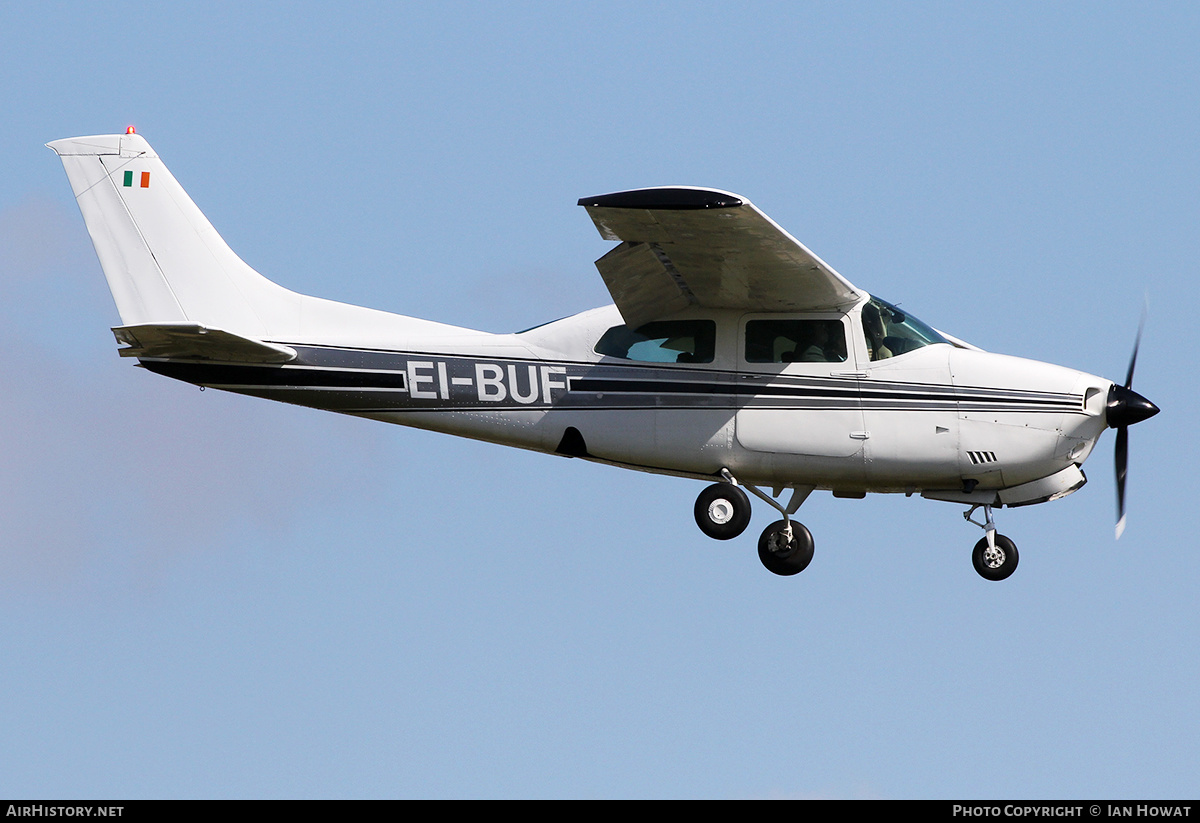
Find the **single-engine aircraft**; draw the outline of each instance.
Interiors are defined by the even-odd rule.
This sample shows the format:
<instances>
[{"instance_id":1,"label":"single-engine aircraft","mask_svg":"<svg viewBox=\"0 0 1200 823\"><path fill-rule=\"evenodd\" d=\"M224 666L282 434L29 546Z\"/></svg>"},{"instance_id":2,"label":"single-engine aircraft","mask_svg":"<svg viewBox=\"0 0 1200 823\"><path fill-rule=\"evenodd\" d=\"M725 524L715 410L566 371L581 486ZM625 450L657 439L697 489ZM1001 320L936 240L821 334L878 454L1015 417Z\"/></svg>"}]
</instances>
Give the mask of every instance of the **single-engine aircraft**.
<instances>
[{"instance_id":1,"label":"single-engine aircraft","mask_svg":"<svg viewBox=\"0 0 1200 823\"><path fill-rule=\"evenodd\" d=\"M757 543L761 562L775 574L792 575L807 567L815 550L811 532L792 517L814 489L853 499L872 493L902 493L965 505L965 518L986 531L971 553L975 570L987 580L1005 580L1019 563L1015 543L995 530L993 509L1046 502L1071 494L1087 481L1081 469L1105 428L1115 428L1119 537L1123 526L1128 427L1157 413L1157 407L1131 389L1138 342L1123 385L1067 368L983 351L921 322L911 313L854 286L744 198L725 191L688 187L648 188L580 199L603 238L619 243L595 263L615 303L518 333L492 334L302 295L262 277L230 249L141 135L127 133L62 139L48 144L62 161L123 322L113 330L123 355L152 372L198 385L627 468L708 481L693 510L703 533L724 541L741 535L752 517L748 491L780 513Z\"/></svg>"}]
</instances>

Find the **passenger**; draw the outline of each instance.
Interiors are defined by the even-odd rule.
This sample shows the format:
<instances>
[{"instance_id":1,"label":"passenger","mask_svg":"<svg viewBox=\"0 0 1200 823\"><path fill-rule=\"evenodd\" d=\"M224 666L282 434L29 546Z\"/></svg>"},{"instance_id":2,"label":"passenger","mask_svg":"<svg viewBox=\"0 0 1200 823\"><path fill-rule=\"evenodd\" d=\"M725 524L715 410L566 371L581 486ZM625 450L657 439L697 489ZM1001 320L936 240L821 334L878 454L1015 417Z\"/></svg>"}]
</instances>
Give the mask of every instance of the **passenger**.
<instances>
[{"instance_id":1,"label":"passenger","mask_svg":"<svg viewBox=\"0 0 1200 823\"><path fill-rule=\"evenodd\" d=\"M821 321L807 323L810 333L810 344L804 348L797 360L801 362L833 362L827 349L829 342L829 331L825 322ZM797 345L797 350L801 349Z\"/></svg>"}]
</instances>

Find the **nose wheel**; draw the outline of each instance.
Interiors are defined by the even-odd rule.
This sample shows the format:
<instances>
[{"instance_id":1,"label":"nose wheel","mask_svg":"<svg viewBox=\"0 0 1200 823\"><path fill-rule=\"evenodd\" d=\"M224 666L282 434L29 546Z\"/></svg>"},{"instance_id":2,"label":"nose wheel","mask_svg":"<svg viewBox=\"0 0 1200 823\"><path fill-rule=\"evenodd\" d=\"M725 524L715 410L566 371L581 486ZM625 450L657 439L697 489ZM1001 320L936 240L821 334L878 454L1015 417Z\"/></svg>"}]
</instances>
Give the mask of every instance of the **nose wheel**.
<instances>
[{"instance_id":1,"label":"nose wheel","mask_svg":"<svg viewBox=\"0 0 1200 823\"><path fill-rule=\"evenodd\" d=\"M994 545L990 546L986 537L978 541L972 552L972 560L975 570L985 579L993 581L1004 580L1014 572L1019 560L1019 554L1013 541L1004 535L996 534L994 538Z\"/></svg>"}]
</instances>

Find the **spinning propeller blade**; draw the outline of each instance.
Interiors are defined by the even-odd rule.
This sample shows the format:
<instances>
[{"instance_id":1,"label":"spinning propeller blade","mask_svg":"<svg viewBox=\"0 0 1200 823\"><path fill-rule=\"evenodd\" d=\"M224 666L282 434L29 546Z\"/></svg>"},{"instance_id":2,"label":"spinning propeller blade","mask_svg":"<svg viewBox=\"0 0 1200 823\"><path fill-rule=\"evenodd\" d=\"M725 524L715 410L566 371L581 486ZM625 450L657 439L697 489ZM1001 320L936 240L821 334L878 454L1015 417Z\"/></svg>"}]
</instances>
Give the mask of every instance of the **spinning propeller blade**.
<instances>
[{"instance_id":1,"label":"spinning propeller blade","mask_svg":"<svg viewBox=\"0 0 1200 823\"><path fill-rule=\"evenodd\" d=\"M1145 312L1143 312L1130 361L1124 386L1113 385L1110 389L1107 402L1106 419L1108 427L1117 429L1114 453L1117 495L1117 520L1115 534L1118 540L1124 531L1126 520L1124 497L1128 463L1128 426L1149 418L1158 413L1159 409L1155 404L1133 391L1131 387L1145 319Z\"/></svg>"}]
</instances>

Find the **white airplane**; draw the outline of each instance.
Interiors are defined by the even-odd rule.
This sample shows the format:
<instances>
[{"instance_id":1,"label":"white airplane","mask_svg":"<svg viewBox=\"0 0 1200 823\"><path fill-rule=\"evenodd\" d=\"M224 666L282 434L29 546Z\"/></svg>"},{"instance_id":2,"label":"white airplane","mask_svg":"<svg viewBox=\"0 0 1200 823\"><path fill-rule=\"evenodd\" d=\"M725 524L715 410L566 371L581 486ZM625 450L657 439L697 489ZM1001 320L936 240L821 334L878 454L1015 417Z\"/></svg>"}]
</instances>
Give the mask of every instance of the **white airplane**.
<instances>
[{"instance_id":1,"label":"white airplane","mask_svg":"<svg viewBox=\"0 0 1200 823\"><path fill-rule=\"evenodd\" d=\"M713 481L695 501L695 519L705 535L722 540L740 536L752 518L748 490L780 513L759 539L759 559L776 575L798 574L813 558L813 537L793 516L814 489L859 499L869 493L901 493L966 505L965 518L986 531L972 551L974 568L989 581L1007 578L1018 564L1018 549L994 525L993 508L1043 503L1073 493L1087 481L1081 468L1105 428L1117 428L1118 538L1123 527L1128 427L1159 411L1131 388L1137 343L1124 384L1058 366L982 351L853 286L744 198L724 191L685 187L651 188L580 199L603 237L620 243L595 262L615 303L518 333L491 334L298 294L261 277L229 248L144 139L130 128L127 133L64 139L47 144L62 160L124 325L113 328L121 353L152 372L208 387L649 472Z\"/></svg>"}]
</instances>

